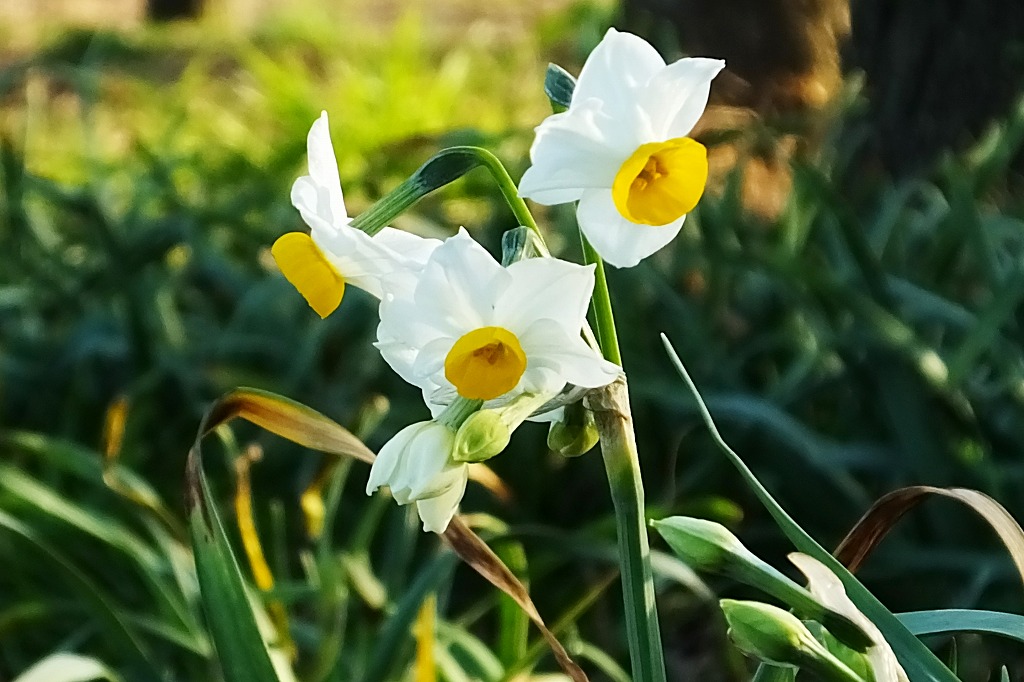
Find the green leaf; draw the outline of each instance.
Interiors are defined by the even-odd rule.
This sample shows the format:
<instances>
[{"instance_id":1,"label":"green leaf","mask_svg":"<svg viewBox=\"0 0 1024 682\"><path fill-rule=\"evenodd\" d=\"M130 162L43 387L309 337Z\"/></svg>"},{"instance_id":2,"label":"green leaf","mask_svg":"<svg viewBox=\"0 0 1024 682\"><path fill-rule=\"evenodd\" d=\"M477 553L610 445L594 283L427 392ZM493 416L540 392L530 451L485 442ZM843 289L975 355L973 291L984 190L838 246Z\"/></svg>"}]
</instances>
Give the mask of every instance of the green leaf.
<instances>
[{"instance_id":1,"label":"green leaf","mask_svg":"<svg viewBox=\"0 0 1024 682\"><path fill-rule=\"evenodd\" d=\"M279 678L256 619L253 607L202 470L198 444L189 455L186 474L186 495L189 517L189 525L203 605L226 682L278 682Z\"/></svg>"},{"instance_id":2,"label":"green leaf","mask_svg":"<svg viewBox=\"0 0 1024 682\"><path fill-rule=\"evenodd\" d=\"M452 553L446 552L437 556L422 569L417 577L402 595L401 599L395 604L394 609L376 636L373 654L367 670L359 678L370 682L380 682L391 679L397 679L394 668L403 661L397 654L408 637L419 609L427 595L437 590L449 577L457 564L457 556Z\"/></svg>"},{"instance_id":3,"label":"green leaf","mask_svg":"<svg viewBox=\"0 0 1024 682\"><path fill-rule=\"evenodd\" d=\"M157 668L153 663L145 647L128 626L120 610L116 608L109 594L94 581L79 569L73 561L36 533L35 530L0 510L0 527L22 538L48 559L53 564L62 569L83 599L96 607L96 613L104 622L104 634L118 640L131 657L139 661L148 668L154 679L164 679Z\"/></svg>"},{"instance_id":4,"label":"green leaf","mask_svg":"<svg viewBox=\"0 0 1024 682\"><path fill-rule=\"evenodd\" d=\"M1003 636L1024 643L1024 616L1001 612L964 609L919 611L896 614L898 618L909 631L918 636L970 632Z\"/></svg>"},{"instance_id":5,"label":"green leaf","mask_svg":"<svg viewBox=\"0 0 1024 682\"><path fill-rule=\"evenodd\" d=\"M671 361L698 403L704 421L717 445L741 475L748 486L773 518L780 529L798 550L820 561L839 577L852 601L879 629L894 651L911 682L958 682L956 676L852 575L847 569L803 530L773 498L739 456L722 438L694 383L667 337L662 333L661 338Z\"/></svg>"}]
</instances>

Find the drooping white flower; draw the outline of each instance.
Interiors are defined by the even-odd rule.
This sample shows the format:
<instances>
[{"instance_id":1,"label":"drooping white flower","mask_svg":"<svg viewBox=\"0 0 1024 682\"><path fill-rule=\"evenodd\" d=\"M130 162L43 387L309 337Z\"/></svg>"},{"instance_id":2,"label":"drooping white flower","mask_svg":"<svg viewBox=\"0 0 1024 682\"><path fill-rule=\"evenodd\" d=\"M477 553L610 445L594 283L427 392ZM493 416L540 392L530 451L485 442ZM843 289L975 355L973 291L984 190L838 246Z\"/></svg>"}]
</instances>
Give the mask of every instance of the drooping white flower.
<instances>
[{"instance_id":1,"label":"drooping white flower","mask_svg":"<svg viewBox=\"0 0 1024 682\"><path fill-rule=\"evenodd\" d=\"M381 281L387 277L395 287L402 282L411 283L431 252L441 243L437 240L424 238L387 226L373 236L349 226L350 220L346 210L335 156L329 132L327 112L323 112L310 129L307 139L309 174L296 179L291 191L291 200L312 232L291 232L280 237L272 247L272 253L281 271L320 316L325 317L338 308L348 282L379 298L382 293Z\"/></svg>"},{"instance_id":2,"label":"drooping white flower","mask_svg":"<svg viewBox=\"0 0 1024 682\"><path fill-rule=\"evenodd\" d=\"M827 566L810 556L802 553L791 553L789 558L808 580L808 589L821 604L845 616L858 625L871 640L873 644L866 650L866 656L874 677L874 682L909 682L908 678L891 648L876 625L865 616L848 597L842 582Z\"/></svg>"},{"instance_id":3,"label":"drooping white flower","mask_svg":"<svg viewBox=\"0 0 1024 682\"><path fill-rule=\"evenodd\" d=\"M456 511L465 491L468 478L468 464L453 461L451 456L455 435L449 427L436 421L426 421L405 427L383 446L372 466L366 489L368 496L382 486L388 486L394 499L401 505L415 502L425 531L443 533Z\"/></svg>"},{"instance_id":4,"label":"drooping white flower","mask_svg":"<svg viewBox=\"0 0 1024 682\"><path fill-rule=\"evenodd\" d=\"M582 266L551 258L531 258L503 267L463 230L436 249L427 261L414 288L392 292L387 287L381 304L377 346L390 366L407 381L421 388L427 403L435 413L456 397L486 401L485 406L500 405L523 393L555 395L568 384L588 388L605 386L618 376L621 368L601 358L580 336L594 282L593 266Z\"/></svg>"},{"instance_id":5,"label":"drooping white flower","mask_svg":"<svg viewBox=\"0 0 1024 682\"><path fill-rule=\"evenodd\" d=\"M531 152L532 166L526 171L519 186L519 195L547 205L578 201L577 217L581 230L605 261L617 267L631 267L667 244L679 233L686 215L703 195L708 169L706 148L688 136L707 106L711 81L724 66L722 59L685 58L668 65L651 45L638 36L609 29L603 40L588 57L579 76L568 110L549 117L538 126Z\"/></svg>"}]
</instances>

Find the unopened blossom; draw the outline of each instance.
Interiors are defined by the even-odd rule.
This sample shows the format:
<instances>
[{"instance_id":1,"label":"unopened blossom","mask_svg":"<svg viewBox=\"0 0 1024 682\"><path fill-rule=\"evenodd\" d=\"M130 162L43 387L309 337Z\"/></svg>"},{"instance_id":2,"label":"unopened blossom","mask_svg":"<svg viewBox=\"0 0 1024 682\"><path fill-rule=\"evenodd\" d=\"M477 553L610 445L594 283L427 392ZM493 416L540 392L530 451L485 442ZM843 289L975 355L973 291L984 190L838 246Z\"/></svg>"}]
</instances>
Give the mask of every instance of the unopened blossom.
<instances>
[{"instance_id":1,"label":"unopened blossom","mask_svg":"<svg viewBox=\"0 0 1024 682\"><path fill-rule=\"evenodd\" d=\"M848 596L841 580L825 565L811 556L800 553L791 553L789 558L808 580L808 589L821 604L845 616L858 625L872 642L865 655L873 673L873 682L908 682L908 678L891 647L886 641L877 626L860 611Z\"/></svg>"},{"instance_id":2,"label":"unopened blossom","mask_svg":"<svg viewBox=\"0 0 1024 682\"><path fill-rule=\"evenodd\" d=\"M347 214L335 156L329 132L327 112L323 112L310 129L307 139L309 174L296 179L291 191L291 200L311 232L290 232L280 237L271 248L273 256L283 274L322 318L335 310L341 302L347 284L351 284L379 298L382 292L382 279L390 279L393 287L402 282L411 282L433 249L441 243L437 240L423 238L387 226L373 236L350 226L351 219Z\"/></svg>"},{"instance_id":3,"label":"unopened blossom","mask_svg":"<svg viewBox=\"0 0 1024 682\"><path fill-rule=\"evenodd\" d=\"M443 533L453 517L464 494L468 478L468 464L452 460L451 454L456 434L446 425L436 421L425 421L405 427L383 446L372 466L366 489L368 495L383 486L388 486L394 499L401 505L415 503L425 531Z\"/></svg>"},{"instance_id":4,"label":"unopened blossom","mask_svg":"<svg viewBox=\"0 0 1024 682\"><path fill-rule=\"evenodd\" d=\"M407 381L422 389L427 403L435 413L457 397L485 402L485 407L504 404L522 394L555 395L568 385L591 388L607 385L619 375L620 368L604 359L580 337L594 283L593 267L578 265L551 258L531 258L503 267L463 230L433 251L412 290L386 291L380 309L377 346L390 366Z\"/></svg>"},{"instance_id":5,"label":"unopened blossom","mask_svg":"<svg viewBox=\"0 0 1024 682\"><path fill-rule=\"evenodd\" d=\"M704 190L708 172L707 152L704 146L688 136L706 108L711 81L725 65L721 59L685 58L668 65L653 47L640 37L610 29L583 65L568 110L550 116L538 126L530 154L532 163L519 184L519 195L547 205L578 201L577 216L580 229L605 261L617 267L631 267L669 243L680 231L687 213L695 207Z\"/></svg>"}]
</instances>

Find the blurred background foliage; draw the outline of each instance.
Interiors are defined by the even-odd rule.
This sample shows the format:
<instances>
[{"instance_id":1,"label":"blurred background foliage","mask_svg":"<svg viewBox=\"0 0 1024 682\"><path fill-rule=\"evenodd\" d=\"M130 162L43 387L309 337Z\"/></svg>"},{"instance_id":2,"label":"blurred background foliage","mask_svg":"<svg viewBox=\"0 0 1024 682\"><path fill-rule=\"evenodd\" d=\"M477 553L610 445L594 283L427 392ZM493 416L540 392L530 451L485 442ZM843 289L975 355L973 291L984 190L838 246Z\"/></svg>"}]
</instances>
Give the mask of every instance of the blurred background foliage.
<instances>
[{"instance_id":1,"label":"blurred background foliage","mask_svg":"<svg viewBox=\"0 0 1024 682\"><path fill-rule=\"evenodd\" d=\"M218 679L199 607L180 503L184 457L209 401L240 384L279 392L319 409L378 447L400 427L426 416L417 392L395 378L371 346L375 331L374 301L353 289L338 313L321 322L277 272L267 251L278 234L302 227L288 200L289 185L305 169L305 134L322 108L328 110L350 213L359 213L444 145L474 143L496 151L516 178L525 167L533 127L550 111L540 86L548 60L575 71L609 24L641 31L668 56L701 52L730 60L698 136L712 147L713 186L675 244L630 271L610 271L652 516L681 513L721 520L776 566L790 549L713 446L659 345L657 332L667 333L692 371L726 437L802 525L832 547L877 496L905 484L956 485L984 490L1024 519L1024 195L1022 191L1024 32L1017 2L917 4L892 13L872 2L776 2L476 3L257 2L151 3L153 17L198 13L169 23L148 21L143 4L116 2L64 16L73 3L30 1L0 9L0 680L11 679L55 650L76 651L102 660L120 679ZM441 680L498 680L553 667L520 615L422 532L408 510L363 494L366 468L356 463L328 471L319 457L244 427L219 442L228 459L255 442L267 455L251 468L254 517L276 583L267 598L285 610L300 680L411 679L416 650L410 631L424 594L437 593L440 619L431 636ZM470 487L464 506L488 530L502 556L529 581L540 609L599 679L624 679L625 644L614 570L615 541L604 471L595 454L567 461L547 453L543 428L527 425L493 466L498 480ZM951 503L933 502L910 517L861 572L865 581L893 610L966 607L1024 609L1014 569L990 532ZM661 606L671 680L742 680L743 665L729 649L708 587L663 556ZM404 215L396 226L441 237L463 224L492 250L513 221L485 174L471 174ZM994 661L1017 661L1013 675L1024 680L1023 652L965 636L956 648L963 679L986 680ZM578 258L571 208L537 209L556 253ZM319 539L308 536L299 496L314 482L323 489L329 522ZM231 465L213 471L230 522L237 473ZM950 58L945 38L977 58ZM743 595L737 586L715 582L719 596Z\"/></svg>"}]
</instances>

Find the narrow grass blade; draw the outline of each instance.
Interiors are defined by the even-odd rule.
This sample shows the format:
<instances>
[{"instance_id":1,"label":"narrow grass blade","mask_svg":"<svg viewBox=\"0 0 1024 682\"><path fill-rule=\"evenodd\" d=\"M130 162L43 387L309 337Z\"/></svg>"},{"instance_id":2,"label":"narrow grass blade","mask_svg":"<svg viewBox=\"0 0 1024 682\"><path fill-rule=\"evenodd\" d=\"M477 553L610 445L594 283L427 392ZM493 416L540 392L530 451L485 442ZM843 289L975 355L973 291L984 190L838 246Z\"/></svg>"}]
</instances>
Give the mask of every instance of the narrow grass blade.
<instances>
[{"instance_id":1,"label":"narrow grass blade","mask_svg":"<svg viewBox=\"0 0 1024 682\"><path fill-rule=\"evenodd\" d=\"M108 594L101 587L78 568L75 563L40 536L30 527L0 510L0 527L20 537L26 541L68 576L74 588L84 599L95 607L97 616L101 618L105 626L103 634L119 641L128 655L148 668L154 679L164 679L151 660L145 647L128 626L125 619Z\"/></svg>"},{"instance_id":2,"label":"narrow grass blade","mask_svg":"<svg viewBox=\"0 0 1024 682\"><path fill-rule=\"evenodd\" d=\"M896 615L904 625L917 636L970 632L982 634L994 634L1024 643L1024 616L1000 612L964 609L949 609L901 613Z\"/></svg>"},{"instance_id":3,"label":"narrow grass blade","mask_svg":"<svg viewBox=\"0 0 1024 682\"><path fill-rule=\"evenodd\" d=\"M525 587L483 541L480 537L471 531L460 518L455 517L444 535L449 544L462 559L492 584L500 589L520 606L539 629L559 664L574 682L585 682L588 678L582 670L570 657L562 644L547 626L537 610Z\"/></svg>"},{"instance_id":4,"label":"narrow grass blade","mask_svg":"<svg viewBox=\"0 0 1024 682\"><path fill-rule=\"evenodd\" d=\"M300 445L338 456L350 456L372 464L375 454L345 428L307 406L275 394L250 388L241 388L227 394L217 401L205 415L189 457L186 475L191 529L199 566L199 541L216 550L203 559L210 586L202 589L215 589L238 608L245 594L240 572L226 539L202 472L200 442L205 435L236 418L242 418ZM465 562L493 585L511 597L538 627L551 648L558 663L575 682L585 682L587 677L568 655L564 647L545 625L525 587L477 534L457 516L442 537ZM233 628L230 619L223 624L228 631L221 633L229 647L250 646L251 633L242 636ZM215 631L214 642L221 648ZM261 662L267 652L264 646Z\"/></svg>"},{"instance_id":5,"label":"narrow grass blade","mask_svg":"<svg viewBox=\"0 0 1024 682\"><path fill-rule=\"evenodd\" d=\"M374 455L362 442L347 430L318 412L302 404L272 393L252 388L240 388L221 397L205 416L200 432L202 437L218 426L237 418L241 418L302 446L335 455L354 457L368 463L373 461Z\"/></svg>"},{"instance_id":6,"label":"narrow grass blade","mask_svg":"<svg viewBox=\"0 0 1024 682\"><path fill-rule=\"evenodd\" d=\"M366 670L359 678L368 682L382 682L399 677L394 672L395 666L400 662L398 653L414 624L424 601L428 595L436 591L451 574L457 563L455 556L449 553L444 553L434 559L420 570L414 581L403 592L401 598L394 606L393 610L377 634L372 656Z\"/></svg>"},{"instance_id":7,"label":"narrow grass blade","mask_svg":"<svg viewBox=\"0 0 1024 682\"><path fill-rule=\"evenodd\" d=\"M226 682L278 682L279 678L256 619L254 609L203 473L198 443L189 454L186 473L186 500L197 573L204 609Z\"/></svg>"},{"instance_id":8,"label":"narrow grass blade","mask_svg":"<svg viewBox=\"0 0 1024 682\"><path fill-rule=\"evenodd\" d=\"M667 337L662 333L661 338L671 361L698 403L702 417L714 440L793 545L800 551L822 562L841 579L849 597L856 605L880 630L893 649L911 682L957 682L956 676L852 575L846 568L802 529L775 500L741 459L722 438L695 385Z\"/></svg>"}]
</instances>

